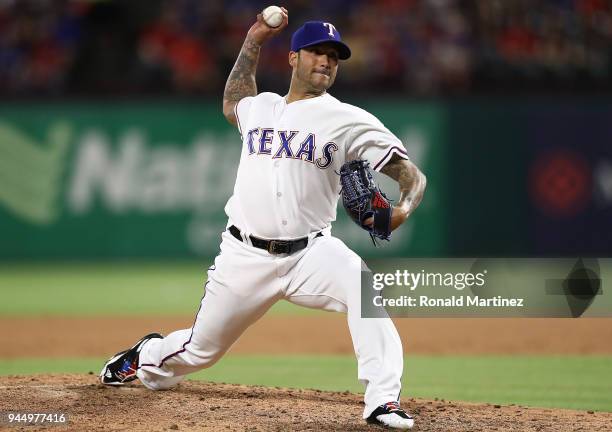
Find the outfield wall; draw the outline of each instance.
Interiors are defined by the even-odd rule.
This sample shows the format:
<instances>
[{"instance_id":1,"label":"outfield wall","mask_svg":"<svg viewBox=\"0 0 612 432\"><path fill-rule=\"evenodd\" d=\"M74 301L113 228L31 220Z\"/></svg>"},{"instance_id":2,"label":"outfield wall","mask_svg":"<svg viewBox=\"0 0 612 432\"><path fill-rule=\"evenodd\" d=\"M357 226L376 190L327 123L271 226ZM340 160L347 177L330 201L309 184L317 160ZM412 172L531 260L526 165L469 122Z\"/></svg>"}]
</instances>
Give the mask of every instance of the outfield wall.
<instances>
[{"instance_id":1,"label":"outfield wall","mask_svg":"<svg viewBox=\"0 0 612 432\"><path fill-rule=\"evenodd\" d=\"M0 107L0 259L175 257L214 256L218 250L219 235L227 223L223 208L232 191L240 151L240 135L224 121L217 103L153 103L133 102L85 104L6 104ZM349 221L341 209L333 231L361 255L418 256L567 254L590 253L610 256L612 239L612 103L595 101L494 102L489 101L431 102L392 102L379 100L357 103L374 113L403 140L412 158L428 176L428 191L420 209L383 249L373 250L369 237ZM396 197L396 185L385 179L382 187Z\"/></svg>"}]
</instances>

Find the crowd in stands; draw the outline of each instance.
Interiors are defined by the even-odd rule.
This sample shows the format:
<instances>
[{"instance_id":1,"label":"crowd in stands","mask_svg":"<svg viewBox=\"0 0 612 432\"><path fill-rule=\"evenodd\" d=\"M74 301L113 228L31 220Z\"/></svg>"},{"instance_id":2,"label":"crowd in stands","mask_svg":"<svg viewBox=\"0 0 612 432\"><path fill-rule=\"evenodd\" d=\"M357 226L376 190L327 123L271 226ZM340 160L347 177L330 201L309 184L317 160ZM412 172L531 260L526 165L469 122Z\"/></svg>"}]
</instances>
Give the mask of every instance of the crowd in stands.
<instances>
[{"instance_id":1,"label":"crowd in stands","mask_svg":"<svg viewBox=\"0 0 612 432\"><path fill-rule=\"evenodd\" d=\"M318 19L333 22L353 51L353 58L341 64L334 92L351 92L422 96L530 92L608 92L612 90L612 1L605 0L288 0L282 4L290 11L290 28L268 43L262 51L257 76L260 89L285 92L290 74L287 55L291 33L305 20ZM247 31L257 13L270 2L239 0L107 0L0 0L0 96L6 98L58 96L173 95L219 96Z\"/></svg>"}]
</instances>

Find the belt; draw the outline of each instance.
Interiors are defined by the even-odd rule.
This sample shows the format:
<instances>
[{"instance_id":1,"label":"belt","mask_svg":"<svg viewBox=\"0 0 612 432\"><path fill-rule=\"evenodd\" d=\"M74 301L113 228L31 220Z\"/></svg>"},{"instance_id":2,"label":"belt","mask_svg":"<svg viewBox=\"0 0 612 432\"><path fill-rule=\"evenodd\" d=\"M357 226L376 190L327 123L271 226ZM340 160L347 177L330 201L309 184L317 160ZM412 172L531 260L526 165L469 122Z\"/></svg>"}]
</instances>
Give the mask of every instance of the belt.
<instances>
[{"instance_id":1,"label":"belt","mask_svg":"<svg viewBox=\"0 0 612 432\"><path fill-rule=\"evenodd\" d=\"M254 247L266 250L271 254L292 254L305 248L308 244L308 237L305 237L294 240L267 240L258 238L251 235L248 237ZM233 225L229 227L229 231L237 240L242 241L241 230ZM324 235L320 232L314 237L316 238Z\"/></svg>"}]
</instances>

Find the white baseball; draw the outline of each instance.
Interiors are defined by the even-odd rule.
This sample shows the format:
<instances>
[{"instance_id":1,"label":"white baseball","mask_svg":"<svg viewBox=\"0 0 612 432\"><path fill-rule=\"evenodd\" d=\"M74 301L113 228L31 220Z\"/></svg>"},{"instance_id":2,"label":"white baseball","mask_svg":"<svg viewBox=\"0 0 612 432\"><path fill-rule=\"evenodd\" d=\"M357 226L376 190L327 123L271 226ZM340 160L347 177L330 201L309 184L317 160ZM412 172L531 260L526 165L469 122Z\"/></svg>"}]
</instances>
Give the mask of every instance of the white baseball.
<instances>
[{"instance_id":1,"label":"white baseball","mask_svg":"<svg viewBox=\"0 0 612 432\"><path fill-rule=\"evenodd\" d=\"M262 14L263 19L268 26L274 28L279 27L283 21L283 17L281 8L275 5L266 7L263 11Z\"/></svg>"}]
</instances>

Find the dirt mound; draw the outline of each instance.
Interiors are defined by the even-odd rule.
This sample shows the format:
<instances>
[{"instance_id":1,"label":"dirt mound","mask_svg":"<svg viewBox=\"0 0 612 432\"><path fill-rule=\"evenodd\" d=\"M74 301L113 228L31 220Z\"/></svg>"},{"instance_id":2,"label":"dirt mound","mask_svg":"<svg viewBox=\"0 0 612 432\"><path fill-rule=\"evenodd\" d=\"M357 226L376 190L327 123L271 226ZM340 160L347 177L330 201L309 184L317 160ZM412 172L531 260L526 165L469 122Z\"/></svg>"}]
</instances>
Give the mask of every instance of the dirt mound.
<instances>
[{"instance_id":1,"label":"dirt mound","mask_svg":"<svg viewBox=\"0 0 612 432\"><path fill-rule=\"evenodd\" d=\"M15 430L162 431L169 430L192 431L376 431L382 428L367 425L360 419L363 406L360 395L356 394L218 384L193 381L186 381L171 391L151 392L137 383L118 388L101 386L94 375L0 376L0 410L3 414L0 427L7 425L7 412L65 413L69 422L62 426L11 426L8 430ZM418 420L414 430L427 431L564 431L573 430L606 431L612 423L612 413L590 413L577 411L527 408L516 406L504 406L410 399L403 402L404 407L412 412Z\"/></svg>"}]
</instances>

